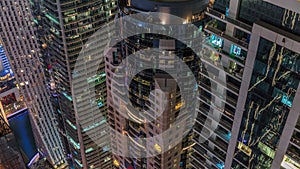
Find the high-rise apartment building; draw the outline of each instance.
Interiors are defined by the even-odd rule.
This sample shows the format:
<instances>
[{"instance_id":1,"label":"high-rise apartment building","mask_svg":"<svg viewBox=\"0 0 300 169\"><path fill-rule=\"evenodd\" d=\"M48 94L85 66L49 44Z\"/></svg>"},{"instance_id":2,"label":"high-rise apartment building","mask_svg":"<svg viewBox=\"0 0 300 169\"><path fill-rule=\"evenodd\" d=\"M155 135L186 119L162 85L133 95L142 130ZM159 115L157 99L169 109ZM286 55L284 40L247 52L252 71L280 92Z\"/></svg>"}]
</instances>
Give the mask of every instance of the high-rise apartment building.
<instances>
[{"instance_id":1,"label":"high-rise apartment building","mask_svg":"<svg viewBox=\"0 0 300 169\"><path fill-rule=\"evenodd\" d=\"M95 168L106 169L113 168L146 169L150 168L243 169L253 168L264 169L293 169L300 168L300 105L300 60L300 2L296 0L210 0L209 5L207 0L117 0L0 0L0 35L15 74L18 85L30 110L33 127L41 156L46 157L53 166L62 167L68 159L71 168ZM148 21L153 22L156 18L148 12L157 12L166 13L183 18L183 22L172 27L173 34L186 32L184 25L191 22L199 28L187 44L173 37L149 32ZM119 43L113 45L100 65L93 59L103 55L105 43L115 32ZM116 18L119 24L117 32L104 31L100 34L93 35ZM195 101L197 105L195 124L190 127L192 114L184 113L195 111L189 109ZM168 30L163 27L173 24L163 17L159 20L162 27L155 27L163 32ZM152 138L167 131L168 137L146 141L140 138ZM186 99L182 94L186 88L194 89L195 93L188 93L190 97ZM192 73L176 62L175 55L182 60ZM0 120L1 125L0 132L9 131L4 121ZM201 36L202 29L206 35L201 42L192 38ZM164 51L149 54L145 51L154 48ZM170 72L185 77L178 81ZM189 47L202 45L201 49L194 51ZM192 76L197 79L198 84L192 84ZM142 15L129 19L123 19L136 14ZM201 94L192 101L197 90ZM0 80L5 79L6 74L0 74ZM183 121L183 125L177 125L176 120ZM83 48L84 58L80 57ZM185 133L185 138L178 138ZM141 70L137 74L133 70ZM10 155L10 159L18 156Z\"/></svg>"},{"instance_id":2,"label":"high-rise apartment building","mask_svg":"<svg viewBox=\"0 0 300 169\"><path fill-rule=\"evenodd\" d=\"M65 151L75 168L102 168L100 169L110 168L112 163L110 159L109 147L108 136L106 132L104 124L105 120L101 116L106 114L106 93L104 65L96 65L91 59L103 51L99 51L97 47L91 48L89 57L84 60L77 61L79 54L83 47L88 47L86 43L93 34L107 23L114 19L117 8L117 2L113 0L45 0L43 1L36 1L35 6L35 21L38 26L41 45L44 54L43 57L44 68L46 69L48 90L50 90L52 103L54 105L60 134L63 141ZM75 64L81 68L89 71L94 69L98 69L98 74L89 76L88 78L79 79L72 81L72 77L75 77L78 72L74 72ZM80 92L87 92L90 87L96 90L92 92L96 98L91 95L80 95ZM101 35L93 43L101 42L102 38L106 38L107 35ZM82 86L82 81L88 81L89 87ZM95 103L97 102L98 108L90 108Z\"/></svg>"},{"instance_id":3,"label":"high-rise apartment building","mask_svg":"<svg viewBox=\"0 0 300 169\"><path fill-rule=\"evenodd\" d=\"M46 81L44 71L40 60L41 54L38 47L38 43L35 34L35 30L33 26L33 18L31 12L29 1L17 0L15 1L5 0L0 2L0 17L1 21L0 26L0 34L6 54L9 58L19 88L30 111L31 122L35 134L35 138L38 149L41 156L46 157L53 166L59 166L65 162L65 158L62 145L56 125L54 114L49 97L49 91L46 89L45 82Z\"/></svg>"},{"instance_id":4,"label":"high-rise apartment building","mask_svg":"<svg viewBox=\"0 0 300 169\"><path fill-rule=\"evenodd\" d=\"M210 92L206 92L203 96L201 115L197 121L199 127L213 134L205 143L198 143L193 147L194 151L192 164L194 168L238 169L245 168L299 168L299 125L297 121L299 117L300 107L298 106L300 89L299 82L300 69L299 64L300 26L299 2L289 1L263 0L210 0L210 6L205 13L211 19L204 28L208 39L204 45L202 61L208 66L216 69L216 75L209 77L209 81L201 81L207 85L199 85L205 91L205 86L212 87L221 82L217 75L226 74L226 83L223 84L226 90L226 98L223 98L224 94L214 95ZM222 116L217 128L213 131L203 125L206 120L215 121L210 116L211 108L221 112ZM212 98L220 98L226 106L222 109L205 101ZM220 64L223 69L217 69Z\"/></svg>"},{"instance_id":5,"label":"high-rise apartment building","mask_svg":"<svg viewBox=\"0 0 300 169\"><path fill-rule=\"evenodd\" d=\"M199 78L198 73L200 70L200 61L195 52L188 45L198 46L192 43L198 42L200 47L201 42L192 40L187 40L186 44L175 38L167 35L163 35L164 31L163 25L170 25L170 27L166 28L166 32L170 31L175 34L181 32L189 32L184 23L193 23L197 25L201 25L203 17L203 12L208 4L208 1L190 0L185 0L171 1L163 0L159 1L145 0L121 0L119 3L120 12L118 20L119 28L116 39L122 39L123 41L116 44L112 44L112 49L108 53L105 60L105 66L107 82L107 86L108 122L113 130L111 132L111 148L113 152L113 160L114 168L131 168L146 169L151 168L155 169L166 168L186 168L190 167L189 160L193 144L192 136L193 134L186 122L192 119L192 115L185 112L191 112L193 93L188 93L189 98L184 98L181 92L188 92L183 89L194 89L196 84L192 83L191 77ZM157 17L147 12L161 12L183 18L181 23L173 23L168 20L168 16L163 19ZM159 31L155 33L151 32L150 26L154 20L160 20L158 24ZM141 138L153 138L167 131L169 137L162 138L149 141L144 140ZM162 52L140 52L152 48L162 50ZM176 59L178 56L188 68L181 66ZM199 32L197 28L197 32L193 32L199 40ZM187 131L189 131L184 138L179 137ZM174 74L178 75L180 79L174 79ZM176 120L184 123L179 126ZM133 54L139 54L135 56L129 56ZM141 114L136 112L141 110ZM133 73L138 70L137 74Z\"/></svg>"}]
</instances>

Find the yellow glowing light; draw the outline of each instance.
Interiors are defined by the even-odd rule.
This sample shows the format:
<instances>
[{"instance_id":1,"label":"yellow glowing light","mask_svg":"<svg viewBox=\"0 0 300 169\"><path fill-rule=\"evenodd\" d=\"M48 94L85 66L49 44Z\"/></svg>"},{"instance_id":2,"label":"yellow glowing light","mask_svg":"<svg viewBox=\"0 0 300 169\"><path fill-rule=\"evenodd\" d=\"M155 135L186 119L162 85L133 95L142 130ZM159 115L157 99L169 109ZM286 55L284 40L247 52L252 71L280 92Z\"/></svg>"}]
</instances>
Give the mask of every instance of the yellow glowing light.
<instances>
[{"instance_id":1,"label":"yellow glowing light","mask_svg":"<svg viewBox=\"0 0 300 169\"><path fill-rule=\"evenodd\" d=\"M10 73L6 74L5 76L1 77L0 78L1 81L3 81L9 78L10 77Z\"/></svg>"},{"instance_id":2,"label":"yellow glowing light","mask_svg":"<svg viewBox=\"0 0 300 169\"><path fill-rule=\"evenodd\" d=\"M113 162L114 165L118 167L120 166L119 162L115 159Z\"/></svg>"},{"instance_id":3,"label":"yellow glowing light","mask_svg":"<svg viewBox=\"0 0 300 169\"><path fill-rule=\"evenodd\" d=\"M252 152L251 148L247 146L240 142L238 142L238 149L239 149L245 153L246 155L250 156Z\"/></svg>"},{"instance_id":4,"label":"yellow glowing light","mask_svg":"<svg viewBox=\"0 0 300 169\"><path fill-rule=\"evenodd\" d=\"M159 152L160 153L162 151L160 146L156 143L154 146L155 150Z\"/></svg>"},{"instance_id":5,"label":"yellow glowing light","mask_svg":"<svg viewBox=\"0 0 300 169\"><path fill-rule=\"evenodd\" d=\"M184 104L184 102L179 102L181 103L178 103L175 107L176 110L180 109Z\"/></svg>"},{"instance_id":6,"label":"yellow glowing light","mask_svg":"<svg viewBox=\"0 0 300 169\"><path fill-rule=\"evenodd\" d=\"M42 44L42 48L44 49L47 48L47 44L43 43L45 44Z\"/></svg>"},{"instance_id":7,"label":"yellow glowing light","mask_svg":"<svg viewBox=\"0 0 300 169\"><path fill-rule=\"evenodd\" d=\"M193 147L196 143L193 143L193 144L186 147L181 150L184 151L188 149Z\"/></svg>"}]
</instances>

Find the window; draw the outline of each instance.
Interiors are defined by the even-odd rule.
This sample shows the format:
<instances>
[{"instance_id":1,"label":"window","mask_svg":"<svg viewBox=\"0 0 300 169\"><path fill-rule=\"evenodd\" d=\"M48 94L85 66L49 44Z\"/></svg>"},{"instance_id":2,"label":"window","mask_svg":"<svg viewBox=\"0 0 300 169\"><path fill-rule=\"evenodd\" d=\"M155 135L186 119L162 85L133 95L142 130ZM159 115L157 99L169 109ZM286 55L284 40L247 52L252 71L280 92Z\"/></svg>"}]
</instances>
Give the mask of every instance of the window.
<instances>
[{"instance_id":1,"label":"window","mask_svg":"<svg viewBox=\"0 0 300 169\"><path fill-rule=\"evenodd\" d=\"M221 38L215 35L212 35L211 38L210 42L214 45L215 45L220 48L224 47L223 46L224 40Z\"/></svg>"},{"instance_id":2,"label":"window","mask_svg":"<svg viewBox=\"0 0 300 169\"><path fill-rule=\"evenodd\" d=\"M236 56L240 56L241 54L241 48L233 44L232 43L230 53L236 55Z\"/></svg>"}]
</instances>

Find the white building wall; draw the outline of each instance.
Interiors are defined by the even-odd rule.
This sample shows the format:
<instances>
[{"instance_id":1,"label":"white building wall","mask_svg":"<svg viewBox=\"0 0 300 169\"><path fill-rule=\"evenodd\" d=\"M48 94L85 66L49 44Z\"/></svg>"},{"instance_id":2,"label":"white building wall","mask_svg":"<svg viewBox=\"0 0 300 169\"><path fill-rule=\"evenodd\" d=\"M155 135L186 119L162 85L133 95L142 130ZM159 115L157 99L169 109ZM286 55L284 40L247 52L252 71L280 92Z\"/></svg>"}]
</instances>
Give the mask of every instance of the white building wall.
<instances>
[{"instance_id":1,"label":"white building wall","mask_svg":"<svg viewBox=\"0 0 300 169\"><path fill-rule=\"evenodd\" d=\"M12 68L15 74L18 85L20 87L21 91L25 98L26 103L30 111L34 131L37 132L35 136L39 150L41 151L53 165L59 164L61 162L65 161L62 145L57 129L52 107L50 101L50 96L46 88L46 83L45 76L43 71L42 64L39 59L40 55L38 47L38 43L35 37L34 30L30 8L29 1L23 0L0 0L0 27L3 32L0 32L6 53L12 65Z\"/></svg>"}]
</instances>

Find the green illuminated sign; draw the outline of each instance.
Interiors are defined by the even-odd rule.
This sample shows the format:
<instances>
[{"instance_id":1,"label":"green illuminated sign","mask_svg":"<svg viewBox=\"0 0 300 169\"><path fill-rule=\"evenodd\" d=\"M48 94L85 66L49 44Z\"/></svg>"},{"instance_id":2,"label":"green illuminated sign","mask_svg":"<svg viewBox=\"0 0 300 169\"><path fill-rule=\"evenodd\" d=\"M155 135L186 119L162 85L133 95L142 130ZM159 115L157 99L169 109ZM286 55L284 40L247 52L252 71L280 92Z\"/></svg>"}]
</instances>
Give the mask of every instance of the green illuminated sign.
<instances>
[{"instance_id":1,"label":"green illuminated sign","mask_svg":"<svg viewBox=\"0 0 300 169\"><path fill-rule=\"evenodd\" d=\"M59 25L59 21L55 18L49 14L46 13L45 16L49 19L55 23Z\"/></svg>"},{"instance_id":2,"label":"green illuminated sign","mask_svg":"<svg viewBox=\"0 0 300 169\"><path fill-rule=\"evenodd\" d=\"M259 142L258 145L259 149L260 147L261 152L262 152L273 159L274 159L275 153L275 151L263 143L261 142Z\"/></svg>"}]
</instances>

